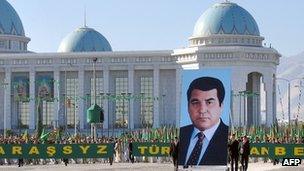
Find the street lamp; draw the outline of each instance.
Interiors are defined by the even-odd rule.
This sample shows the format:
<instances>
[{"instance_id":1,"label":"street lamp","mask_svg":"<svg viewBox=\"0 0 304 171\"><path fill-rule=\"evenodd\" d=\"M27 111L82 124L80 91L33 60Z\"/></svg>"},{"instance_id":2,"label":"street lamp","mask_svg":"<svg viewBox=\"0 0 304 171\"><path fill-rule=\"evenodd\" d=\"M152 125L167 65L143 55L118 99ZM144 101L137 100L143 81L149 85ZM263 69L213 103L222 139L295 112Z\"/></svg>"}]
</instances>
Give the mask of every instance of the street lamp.
<instances>
[{"instance_id":1,"label":"street lamp","mask_svg":"<svg viewBox=\"0 0 304 171\"><path fill-rule=\"evenodd\" d=\"M100 97L100 104L102 108L103 104L104 93L99 93ZM101 127L101 136L103 136L103 123L100 123ZM104 112L103 113L104 115Z\"/></svg>"},{"instance_id":2,"label":"street lamp","mask_svg":"<svg viewBox=\"0 0 304 171\"><path fill-rule=\"evenodd\" d=\"M4 138L6 138L6 134L7 122L6 117L7 119L7 114L5 110L4 113L4 130L3 128L4 133L3 131ZM1 87L3 87L5 90L6 88L9 84L10 83L2 82L0 83Z\"/></svg>"},{"instance_id":3,"label":"street lamp","mask_svg":"<svg viewBox=\"0 0 304 171\"><path fill-rule=\"evenodd\" d=\"M246 89L245 91L241 91L237 92L240 94L238 94L240 98L239 99L240 103L238 104L240 104L239 109L240 109L239 114L240 112L239 117L239 126L241 126L242 120L241 122L242 118L241 120L242 106L242 97L244 97L243 100L244 106L243 104L244 108L244 123L245 125L246 115L246 98L245 100Z\"/></svg>"},{"instance_id":4,"label":"street lamp","mask_svg":"<svg viewBox=\"0 0 304 171\"><path fill-rule=\"evenodd\" d=\"M94 58L93 61L93 78L94 94L94 99L93 104L96 104L96 95L97 91L96 90L96 66L97 58ZM91 138L92 136L95 142L96 140L96 135L97 137L96 132L96 127L95 123L91 123Z\"/></svg>"},{"instance_id":5,"label":"street lamp","mask_svg":"<svg viewBox=\"0 0 304 171\"><path fill-rule=\"evenodd\" d=\"M46 129L48 129L48 99L47 99L49 94L47 92L46 94L45 101L45 105L46 119Z\"/></svg>"},{"instance_id":6,"label":"street lamp","mask_svg":"<svg viewBox=\"0 0 304 171\"><path fill-rule=\"evenodd\" d=\"M124 135L125 127L125 106L124 101L126 94L127 93L121 93L123 102L122 104L122 108L123 120L123 133Z\"/></svg>"},{"instance_id":7,"label":"street lamp","mask_svg":"<svg viewBox=\"0 0 304 171\"><path fill-rule=\"evenodd\" d=\"M300 85L296 85L295 87L299 88L299 99L297 100L299 100L297 112L296 121L296 125L299 119L300 111L301 107L300 109L301 102L300 104L301 100L300 102L302 94L302 90L301 90L304 86L302 85L302 81L300 81Z\"/></svg>"},{"instance_id":8,"label":"street lamp","mask_svg":"<svg viewBox=\"0 0 304 171\"><path fill-rule=\"evenodd\" d=\"M143 109L144 111L143 107L143 103L144 93L140 93L140 106L141 104L140 109L140 121L142 125L142 128L144 128L144 118Z\"/></svg>"},{"instance_id":9,"label":"street lamp","mask_svg":"<svg viewBox=\"0 0 304 171\"><path fill-rule=\"evenodd\" d=\"M290 98L291 86L290 86L292 81L296 80L300 80L304 79L304 78L296 78L289 80L285 78L275 78L278 80L282 80L287 82L288 84L288 123L290 126L291 116L291 112L290 108L291 106L290 104L291 100Z\"/></svg>"},{"instance_id":10,"label":"street lamp","mask_svg":"<svg viewBox=\"0 0 304 171\"><path fill-rule=\"evenodd\" d=\"M166 119L165 112L165 107L164 100L166 95L164 94L162 94L162 104L163 112L162 110L163 115L162 119L163 117L163 122L162 120L163 123L163 127L166 123Z\"/></svg>"},{"instance_id":11,"label":"street lamp","mask_svg":"<svg viewBox=\"0 0 304 171\"><path fill-rule=\"evenodd\" d=\"M108 109L107 114L108 112L107 116L108 114L108 138L109 136L110 132L109 134L110 130L110 114L109 116L110 110L109 106L110 102L109 104L110 95L112 95L110 93L106 93L107 101L108 105ZM114 131L114 125L112 125L113 129L113 133Z\"/></svg>"},{"instance_id":12,"label":"street lamp","mask_svg":"<svg viewBox=\"0 0 304 171\"><path fill-rule=\"evenodd\" d=\"M65 109L64 114L65 127L65 131L67 131L67 99L68 101L67 96L67 72L66 67L64 71L65 77L65 82L64 80L65 86L65 91L64 96L65 94L64 99L64 105Z\"/></svg>"},{"instance_id":13,"label":"street lamp","mask_svg":"<svg viewBox=\"0 0 304 171\"><path fill-rule=\"evenodd\" d=\"M76 98L77 100L76 95L76 84L74 84L74 134L76 137L77 133L77 120L76 113L77 105L76 107L77 102Z\"/></svg>"},{"instance_id":14,"label":"street lamp","mask_svg":"<svg viewBox=\"0 0 304 171\"><path fill-rule=\"evenodd\" d=\"M130 100L132 93L128 93L127 99L128 101L128 123L127 121L128 125L127 124L128 127L128 131L131 127L130 126Z\"/></svg>"}]
</instances>

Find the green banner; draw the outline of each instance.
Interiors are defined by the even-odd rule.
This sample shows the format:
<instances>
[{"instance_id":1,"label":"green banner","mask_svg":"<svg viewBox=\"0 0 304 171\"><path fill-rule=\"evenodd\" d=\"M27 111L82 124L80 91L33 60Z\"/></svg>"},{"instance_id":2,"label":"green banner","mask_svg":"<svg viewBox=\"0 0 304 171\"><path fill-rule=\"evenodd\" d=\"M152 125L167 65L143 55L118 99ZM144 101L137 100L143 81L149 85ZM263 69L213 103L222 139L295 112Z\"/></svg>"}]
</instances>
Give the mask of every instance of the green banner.
<instances>
[{"instance_id":1,"label":"green banner","mask_svg":"<svg viewBox=\"0 0 304 171\"><path fill-rule=\"evenodd\" d=\"M275 158L300 158L304 159L304 145L302 144L283 144L261 143L251 143L250 146L250 157L268 157L272 159ZM133 143L133 155L136 156L168 156L170 152L170 143L152 143L148 142L142 143L135 143L137 142Z\"/></svg>"},{"instance_id":2,"label":"green banner","mask_svg":"<svg viewBox=\"0 0 304 171\"><path fill-rule=\"evenodd\" d=\"M300 158L304 159L304 145L302 144L281 144L263 143L251 143L250 146L250 156L253 157L268 157L272 159L289 158Z\"/></svg>"},{"instance_id":3,"label":"green banner","mask_svg":"<svg viewBox=\"0 0 304 171\"><path fill-rule=\"evenodd\" d=\"M104 158L113 157L114 144L0 144L0 158Z\"/></svg>"},{"instance_id":4,"label":"green banner","mask_svg":"<svg viewBox=\"0 0 304 171\"><path fill-rule=\"evenodd\" d=\"M138 143L134 142L136 143L132 143L133 151L133 155L136 156L169 156L170 150L170 143L148 143L150 142L144 143Z\"/></svg>"}]
</instances>

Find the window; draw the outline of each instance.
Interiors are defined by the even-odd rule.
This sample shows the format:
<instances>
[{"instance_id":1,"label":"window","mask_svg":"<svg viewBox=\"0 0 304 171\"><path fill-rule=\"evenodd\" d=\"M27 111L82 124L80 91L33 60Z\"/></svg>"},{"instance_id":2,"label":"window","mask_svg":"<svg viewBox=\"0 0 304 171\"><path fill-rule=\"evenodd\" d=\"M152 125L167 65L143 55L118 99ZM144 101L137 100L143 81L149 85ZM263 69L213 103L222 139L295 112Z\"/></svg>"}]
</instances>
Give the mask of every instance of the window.
<instances>
[{"instance_id":1,"label":"window","mask_svg":"<svg viewBox=\"0 0 304 171\"><path fill-rule=\"evenodd\" d=\"M4 41L0 41L0 48L5 49L6 47L6 42Z\"/></svg>"},{"instance_id":2,"label":"window","mask_svg":"<svg viewBox=\"0 0 304 171\"><path fill-rule=\"evenodd\" d=\"M141 91L140 91L142 95L141 101L140 114L140 118L141 126L144 128L153 126L153 100L154 102L153 93L153 78L151 77L141 77L140 88L141 86Z\"/></svg>"},{"instance_id":3,"label":"window","mask_svg":"<svg viewBox=\"0 0 304 171\"><path fill-rule=\"evenodd\" d=\"M66 92L67 96L66 97L67 117L67 125L70 126L74 126L75 122L75 115L76 117L76 122L78 122L78 118L79 119L76 113L77 107L77 101L80 99L77 99L78 95L77 93L78 91L78 78L67 78L66 83L67 83L66 88L67 88Z\"/></svg>"},{"instance_id":4,"label":"window","mask_svg":"<svg viewBox=\"0 0 304 171\"><path fill-rule=\"evenodd\" d=\"M20 127L23 128L28 128L29 124L29 102L16 102L19 103L20 113L19 120L20 118Z\"/></svg>"},{"instance_id":5,"label":"window","mask_svg":"<svg viewBox=\"0 0 304 171\"><path fill-rule=\"evenodd\" d=\"M115 78L115 91L116 95L115 102L115 115L116 113L115 122L115 127L118 128L128 128L128 124L129 120L128 121L129 113L129 101L127 97L128 96L127 91L128 93L128 78ZM123 93L125 94L122 94Z\"/></svg>"},{"instance_id":6,"label":"window","mask_svg":"<svg viewBox=\"0 0 304 171\"><path fill-rule=\"evenodd\" d=\"M54 108L53 102L45 101L42 102L43 110L43 117L42 115L43 119L42 118L43 122L43 125L46 125L47 127L51 126L54 121L54 110L53 106Z\"/></svg>"}]
</instances>

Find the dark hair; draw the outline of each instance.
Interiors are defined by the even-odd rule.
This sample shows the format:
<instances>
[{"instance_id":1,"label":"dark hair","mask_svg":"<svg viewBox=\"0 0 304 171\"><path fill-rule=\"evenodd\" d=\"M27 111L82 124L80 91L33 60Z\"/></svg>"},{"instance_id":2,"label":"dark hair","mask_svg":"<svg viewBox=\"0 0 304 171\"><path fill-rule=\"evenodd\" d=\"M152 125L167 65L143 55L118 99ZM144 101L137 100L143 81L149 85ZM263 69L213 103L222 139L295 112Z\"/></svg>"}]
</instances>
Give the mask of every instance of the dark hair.
<instances>
[{"instance_id":1,"label":"dark hair","mask_svg":"<svg viewBox=\"0 0 304 171\"><path fill-rule=\"evenodd\" d=\"M223 84L219 79L211 77L201 77L192 81L187 91L187 96L188 104L191 96L191 92L195 89L197 89L203 91L208 91L214 89L218 90L217 91L217 96L219 101L220 107L224 99L225 94L225 90Z\"/></svg>"}]
</instances>

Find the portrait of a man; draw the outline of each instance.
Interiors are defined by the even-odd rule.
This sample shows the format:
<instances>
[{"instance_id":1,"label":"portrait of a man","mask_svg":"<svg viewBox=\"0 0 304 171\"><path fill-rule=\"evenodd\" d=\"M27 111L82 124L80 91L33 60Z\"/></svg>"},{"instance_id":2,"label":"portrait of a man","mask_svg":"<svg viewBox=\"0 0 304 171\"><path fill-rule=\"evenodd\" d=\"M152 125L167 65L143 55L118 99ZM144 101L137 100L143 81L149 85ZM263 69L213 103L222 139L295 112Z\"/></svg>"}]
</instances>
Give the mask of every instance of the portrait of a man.
<instances>
[{"instance_id":1,"label":"portrait of a man","mask_svg":"<svg viewBox=\"0 0 304 171\"><path fill-rule=\"evenodd\" d=\"M222 81L217 78L207 76L203 76L195 79L191 82L186 92L187 98L187 104L188 116L191 121L191 123L180 128L180 139L178 164L186 167L190 166L205 165L227 165L227 152L228 130L228 126L222 121L221 116L224 107L225 89Z\"/></svg>"}]
</instances>

